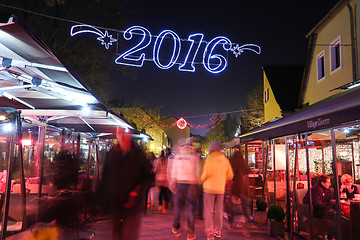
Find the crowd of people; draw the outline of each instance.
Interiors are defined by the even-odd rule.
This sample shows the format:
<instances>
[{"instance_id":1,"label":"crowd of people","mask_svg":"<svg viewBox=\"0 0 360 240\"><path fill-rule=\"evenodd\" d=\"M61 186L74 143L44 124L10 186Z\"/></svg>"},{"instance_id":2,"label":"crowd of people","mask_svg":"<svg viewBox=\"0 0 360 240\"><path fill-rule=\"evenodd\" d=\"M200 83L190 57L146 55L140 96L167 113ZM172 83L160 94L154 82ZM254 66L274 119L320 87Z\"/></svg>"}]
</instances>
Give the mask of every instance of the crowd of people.
<instances>
[{"instance_id":1,"label":"crowd of people","mask_svg":"<svg viewBox=\"0 0 360 240\"><path fill-rule=\"evenodd\" d=\"M118 141L106 155L104 163L101 192L103 197L101 205L107 207L103 210L112 217L113 225L113 239L138 239L139 231L143 214L146 214L148 209L156 210L163 214L167 214L170 206L173 210L173 221L171 225L171 230L175 237L180 237L181 219L183 210L186 209L187 217L187 240L196 239L195 228L196 221L200 218L204 220L205 231L208 240L218 239L222 237L223 221L225 215L227 219L226 227L231 230L240 225L244 236L250 237L249 226L252 220L248 198L249 194L248 176L250 169L241 151L235 152L229 160L225 155L219 143L213 142L209 148L209 155L205 158L201 158L198 150L194 145L194 138L180 139L172 149L163 150L157 159L152 151L147 153L131 140L131 134L119 128L116 133ZM308 205L312 201L314 218L336 219L336 215L330 189L331 183L330 177L326 175L319 175L318 181L304 197L303 203ZM339 194L343 200L353 199L359 190L353 185L353 178L345 173L340 179L341 185ZM245 224L239 225L234 225L234 216L242 214L245 218ZM346 217L350 214L350 208L343 207L342 212ZM329 230L329 238L334 237Z\"/></svg>"},{"instance_id":2,"label":"crowd of people","mask_svg":"<svg viewBox=\"0 0 360 240\"><path fill-rule=\"evenodd\" d=\"M116 137L117 141L106 154L102 171L101 179L98 190L99 202L102 213L110 217L112 224L112 239L131 240L138 240L143 216L149 210L156 211L160 214L168 214L168 210L172 209L173 221L168 230L176 237L180 237L182 224L181 218L186 212L187 222L185 227L187 240L196 240L195 225L199 219L204 220L204 231L208 240L222 239L223 220L227 217L226 227L230 230L240 226L243 236L251 237L249 227L253 221L250 210L249 191L249 175L251 171L241 151L237 151L228 159L223 152L221 146L218 142L211 143L207 157L201 157L195 143L195 138L180 139L173 148L161 151L157 158L153 152L147 152L132 140L132 133L120 127L116 131ZM77 165L70 165L74 157L69 151L63 151L56 159L55 165L54 186L61 191L61 201L57 201L52 208L46 207L46 214L39 214L39 219L45 222L55 218L58 225L65 228L71 223L76 213L75 204L72 198L72 190L77 184ZM336 234L334 224L337 218L336 199L332 183L336 178L326 175L319 175L311 188L302 199L302 203L306 205L312 205L312 216L316 219L322 219L326 223L323 227L329 229L325 231L328 239L334 239ZM339 186L338 196L345 204L340 204L342 217L350 218L350 203L355 199L360 200L359 189L355 186L353 177L347 173L338 178ZM245 224L235 224L235 215L244 215ZM305 185L299 181L296 189L304 189Z\"/></svg>"},{"instance_id":3,"label":"crowd of people","mask_svg":"<svg viewBox=\"0 0 360 240\"><path fill-rule=\"evenodd\" d=\"M156 210L163 214L167 214L169 207L173 207L173 222L171 226L172 233L178 238L181 234L181 217L183 209L187 208L187 240L196 240L195 225L198 218L204 219L205 231L208 240L222 237L224 209L227 213L228 219L227 227L233 230L234 215L239 213L234 211L230 204L226 204L226 199L237 199L241 201L244 214L249 224L251 220L247 200L247 180L248 168L240 152L229 160L221 150L221 145L215 141L209 148L209 155L205 159L201 158L197 148L193 146L194 138L182 139L171 150L163 150L157 159L152 151L146 154L131 139L131 134L118 127L116 134L118 141L106 155L104 165L101 186L101 206L106 206L103 212L112 216L113 228L113 239L138 239L142 216L149 209ZM244 227L244 235L250 237L249 233Z\"/></svg>"}]
</instances>

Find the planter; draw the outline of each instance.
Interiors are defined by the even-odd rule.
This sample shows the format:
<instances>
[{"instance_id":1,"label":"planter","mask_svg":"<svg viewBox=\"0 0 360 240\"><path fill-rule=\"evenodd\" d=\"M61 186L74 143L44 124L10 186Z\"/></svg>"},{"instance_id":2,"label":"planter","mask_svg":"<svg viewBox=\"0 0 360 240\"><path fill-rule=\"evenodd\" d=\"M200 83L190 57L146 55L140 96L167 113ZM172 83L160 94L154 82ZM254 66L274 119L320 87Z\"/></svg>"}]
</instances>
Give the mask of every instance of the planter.
<instances>
[{"instance_id":1,"label":"planter","mask_svg":"<svg viewBox=\"0 0 360 240\"><path fill-rule=\"evenodd\" d=\"M256 211L255 209L254 214L254 222L260 224L266 224L267 222L267 212L265 211Z\"/></svg>"},{"instance_id":2,"label":"planter","mask_svg":"<svg viewBox=\"0 0 360 240\"><path fill-rule=\"evenodd\" d=\"M284 222L277 222L273 220L268 219L267 224L267 233L270 237L270 235L284 236L285 229L285 225Z\"/></svg>"}]
</instances>

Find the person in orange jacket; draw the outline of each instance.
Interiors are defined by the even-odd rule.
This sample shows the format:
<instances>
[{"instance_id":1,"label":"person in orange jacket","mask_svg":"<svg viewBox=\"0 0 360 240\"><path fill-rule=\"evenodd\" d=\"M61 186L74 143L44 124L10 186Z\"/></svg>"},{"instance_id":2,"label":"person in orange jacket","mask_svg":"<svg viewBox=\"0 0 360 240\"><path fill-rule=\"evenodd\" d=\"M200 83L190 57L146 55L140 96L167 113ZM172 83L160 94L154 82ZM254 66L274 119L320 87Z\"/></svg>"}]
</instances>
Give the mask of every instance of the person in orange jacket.
<instances>
[{"instance_id":1,"label":"person in orange jacket","mask_svg":"<svg viewBox=\"0 0 360 240\"><path fill-rule=\"evenodd\" d=\"M212 240L215 237L220 238L221 234L223 215L223 206L224 200L225 186L227 182L232 180L233 176L233 171L229 161L225 155L225 154L221 152L221 145L217 142L211 143L211 145L209 150L210 154L205 160L204 168L201 177L201 181L203 186L204 202L204 211L205 231L206 231L208 240Z\"/></svg>"}]
</instances>

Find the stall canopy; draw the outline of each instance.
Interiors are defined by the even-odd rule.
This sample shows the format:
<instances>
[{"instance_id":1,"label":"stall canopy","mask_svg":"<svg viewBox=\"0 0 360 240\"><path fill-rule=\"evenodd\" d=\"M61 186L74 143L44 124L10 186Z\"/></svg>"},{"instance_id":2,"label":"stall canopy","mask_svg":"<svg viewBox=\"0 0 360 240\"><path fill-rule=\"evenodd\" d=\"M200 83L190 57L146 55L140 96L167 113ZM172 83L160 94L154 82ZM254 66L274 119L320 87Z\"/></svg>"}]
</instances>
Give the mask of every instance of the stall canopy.
<instances>
[{"instance_id":1,"label":"stall canopy","mask_svg":"<svg viewBox=\"0 0 360 240\"><path fill-rule=\"evenodd\" d=\"M240 136L240 142L248 142L256 140L272 139L273 138L285 136L312 131L331 128L343 124L357 122L360 120L360 89L358 86L357 88L349 89L328 98L320 102L279 120L265 125Z\"/></svg>"},{"instance_id":2,"label":"stall canopy","mask_svg":"<svg viewBox=\"0 0 360 240\"><path fill-rule=\"evenodd\" d=\"M68 66L64 63L26 26L13 15L8 22L0 25L0 107L11 107L21 110L21 115L30 119L47 122L49 124L59 127L67 127L79 132L100 133L113 132L117 126L121 126L132 129L133 128L127 121L110 110L96 97L94 93L76 73Z\"/></svg>"}]
</instances>

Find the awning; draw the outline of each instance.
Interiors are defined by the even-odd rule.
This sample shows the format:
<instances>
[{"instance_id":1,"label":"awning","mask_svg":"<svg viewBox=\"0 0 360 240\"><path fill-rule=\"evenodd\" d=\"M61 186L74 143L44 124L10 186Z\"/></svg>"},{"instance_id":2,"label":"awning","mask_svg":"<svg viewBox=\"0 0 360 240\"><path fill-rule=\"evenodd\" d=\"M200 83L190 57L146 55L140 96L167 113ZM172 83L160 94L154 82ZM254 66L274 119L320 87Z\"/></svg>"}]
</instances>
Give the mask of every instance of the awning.
<instances>
[{"instance_id":1,"label":"awning","mask_svg":"<svg viewBox=\"0 0 360 240\"><path fill-rule=\"evenodd\" d=\"M222 147L225 148L232 148L240 144L240 139L235 137L235 138L230 139L221 143Z\"/></svg>"},{"instance_id":2,"label":"awning","mask_svg":"<svg viewBox=\"0 0 360 240\"><path fill-rule=\"evenodd\" d=\"M242 143L257 140L271 139L284 136L330 128L349 123L359 122L360 118L360 88L359 87L347 90L332 96L320 102L284 118L272 123L270 123L260 128L255 129L247 133L240 136L240 140Z\"/></svg>"},{"instance_id":3,"label":"awning","mask_svg":"<svg viewBox=\"0 0 360 240\"><path fill-rule=\"evenodd\" d=\"M0 24L0 107L12 107L22 111L20 115L39 120L40 118L50 124L59 127L65 127L80 132L102 133L113 132L117 126L121 126L132 129L133 128L127 121L110 110L98 99L94 93L85 83L71 68L64 63L29 29L14 16L9 23Z\"/></svg>"}]
</instances>

